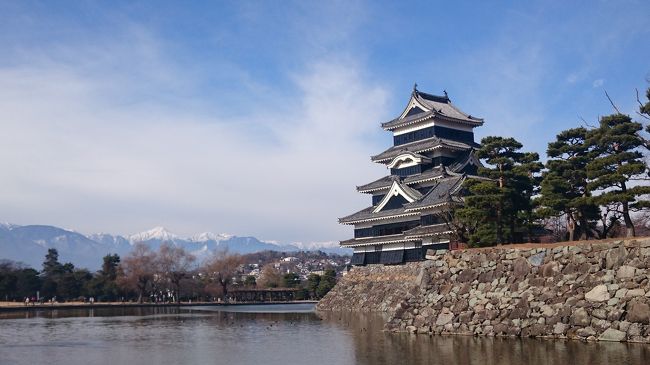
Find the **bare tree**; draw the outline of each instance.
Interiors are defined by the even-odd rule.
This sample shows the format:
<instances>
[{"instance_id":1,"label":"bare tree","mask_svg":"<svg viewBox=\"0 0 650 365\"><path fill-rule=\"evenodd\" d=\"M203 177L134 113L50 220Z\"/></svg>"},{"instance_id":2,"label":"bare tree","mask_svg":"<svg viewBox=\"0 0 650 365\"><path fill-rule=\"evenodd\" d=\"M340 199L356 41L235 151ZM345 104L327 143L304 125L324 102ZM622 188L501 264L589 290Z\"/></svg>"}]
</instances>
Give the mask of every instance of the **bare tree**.
<instances>
[{"instance_id":1,"label":"bare tree","mask_svg":"<svg viewBox=\"0 0 650 365\"><path fill-rule=\"evenodd\" d=\"M221 288L222 299L227 302L228 287L232 282L240 267L244 261L242 255L231 253L226 249L214 253L213 257L208 260L204 266L203 270L208 279L209 282L215 282L219 284Z\"/></svg>"},{"instance_id":2,"label":"bare tree","mask_svg":"<svg viewBox=\"0 0 650 365\"><path fill-rule=\"evenodd\" d=\"M258 285L262 287L269 287L269 288L281 286L282 282L282 275L279 270L274 267L273 264L267 264L262 268L259 280L258 281Z\"/></svg>"},{"instance_id":3,"label":"bare tree","mask_svg":"<svg viewBox=\"0 0 650 365\"><path fill-rule=\"evenodd\" d=\"M143 303L143 298L151 288L156 270L156 266L157 254L150 249L145 243L136 243L132 251L126 256L122 260L120 264L120 275L119 279L120 284L138 293L138 302Z\"/></svg>"},{"instance_id":4,"label":"bare tree","mask_svg":"<svg viewBox=\"0 0 650 365\"><path fill-rule=\"evenodd\" d=\"M170 289L174 294L176 302L180 303L181 282L184 278L188 277L196 258L181 247L177 247L169 243L163 243L160 247L157 262L161 277L166 279L170 285Z\"/></svg>"}]
</instances>

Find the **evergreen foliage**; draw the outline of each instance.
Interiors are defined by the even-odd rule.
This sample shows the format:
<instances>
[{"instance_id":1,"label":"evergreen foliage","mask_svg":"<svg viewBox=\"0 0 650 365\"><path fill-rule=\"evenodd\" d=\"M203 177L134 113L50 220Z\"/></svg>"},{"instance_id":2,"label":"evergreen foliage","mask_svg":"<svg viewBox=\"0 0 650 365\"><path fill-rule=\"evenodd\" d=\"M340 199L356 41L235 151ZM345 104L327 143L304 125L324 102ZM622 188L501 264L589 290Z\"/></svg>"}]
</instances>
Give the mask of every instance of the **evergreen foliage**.
<instances>
[{"instance_id":1,"label":"evergreen foliage","mask_svg":"<svg viewBox=\"0 0 650 365\"><path fill-rule=\"evenodd\" d=\"M335 286L336 282L336 274L335 270L331 269L327 269L321 277L316 292L318 298L322 298Z\"/></svg>"},{"instance_id":2,"label":"evergreen foliage","mask_svg":"<svg viewBox=\"0 0 650 365\"><path fill-rule=\"evenodd\" d=\"M531 199L538 189L539 181L538 174L542 167L538 154L521 152L522 144L512 138L489 136L481 140L481 147L477 152L477 157L485 160L488 166L479 169L479 175L485 179L467 179L464 185L465 193L465 202L464 207L457 209L453 218L464 231L456 234L461 237L466 236L469 246L488 246L504 243L522 242L525 237L530 238L535 222L534 206Z\"/></svg>"},{"instance_id":3,"label":"evergreen foliage","mask_svg":"<svg viewBox=\"0 0 650 365\"><path fill-rule=\"evenodd\" d=\"M599 208L591 198L587 185L587 175L586 166L595 155L587 142L588 131L582 127L562 131L557 137L556 141L549 143L547 151L548 159L541 183L541 195L537 201L541 206L538 212L542 217L559 216L564 215L567 222L568 240L585 239L591 236L589 222L599 217Z\"/></svg>"},{"instance_id":4,"label":"evergreen foliage","mask_svg":"<svg viewBox=\"0 0 650 365\"><path fill-rule=\"evenodd\" d=\"M320 275L312 273L308 275L307 280L307 288L309 292L312 297L317 297L317 290L320 283L321 277Z\"/></svg>"},{"instance_id":5,"label":"evergreen foliage","mask_svg":"<svg viewBox=\"0 0 650 365\"><path fill-rule=\"evenodd\" d=\"M292 273L288 273L283 276L283 286L287 288L294 288L299 286L300 284L300 278L297 273L290 272Z\"/></svg>"},{"instance_id":6,"label":"evergreen foliage","mask_svg":"<svg viewBox=\"0 0 650 365\"><path fill-rule=\"evenodd\" d=\"M620 204L620 213L624 221L626 229L626 237L635 236L635 229L630 214L630 210L636 210L650 207L650 205L646 199L638 199L645 194L650 194L650 186L638 184L630 184L631 180L646 172L647 166L639 149L645 146L645 141L639 134L642 129L642 125L631 120L629 116L621 114L614 114L601 118L599 127L590 131L588 137L588 143L594 148L595 156L587 165L588 189L599 194L594 194L594 202L602 206L614 204Z\"/></svg>"},{"instance_id":7,"label":"evergreen foliage","mask_svg":"<svg viewBox=\"0 0 650 365\"><path fill-rule=\"evenodd\" d=\"M255 287L257 283L256 284L256 280L255 276L251 275L247 275L245 278L244 282L244 286L249 287Z\"/></svg>"}]
</instances>

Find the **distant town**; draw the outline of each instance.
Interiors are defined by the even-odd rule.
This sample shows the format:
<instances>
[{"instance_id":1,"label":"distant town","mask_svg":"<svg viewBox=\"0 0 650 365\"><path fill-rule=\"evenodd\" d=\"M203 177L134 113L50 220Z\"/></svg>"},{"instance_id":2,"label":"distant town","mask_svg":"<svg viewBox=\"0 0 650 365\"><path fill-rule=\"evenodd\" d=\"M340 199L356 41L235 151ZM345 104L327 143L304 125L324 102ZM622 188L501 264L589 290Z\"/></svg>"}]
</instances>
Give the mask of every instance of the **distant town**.
<instances>
[{"instance_id":1,"label":"distant town","mask_svg":"<svg viewBox=\"0 0 650 365\"><path fill-rule=\"evenodd\" d=\"M321 251L303 251L289 252L267 251L245 254L231 253L226 248L199 262L196 256L182 248L169 242L162 242L156 251L145 243L135 243L132 251L122 257L116 254L109 254L103 257L100 271L92 272L68 262L60 262L58 251L51 247L43 259L42 269L7 259L0 260L0 300L9 305L17 303L27 305L39 304L120 302L155 303L273 301L313 300L323 298L349 266L351 256L325 253Z\"/></svg>"}]
</instances>

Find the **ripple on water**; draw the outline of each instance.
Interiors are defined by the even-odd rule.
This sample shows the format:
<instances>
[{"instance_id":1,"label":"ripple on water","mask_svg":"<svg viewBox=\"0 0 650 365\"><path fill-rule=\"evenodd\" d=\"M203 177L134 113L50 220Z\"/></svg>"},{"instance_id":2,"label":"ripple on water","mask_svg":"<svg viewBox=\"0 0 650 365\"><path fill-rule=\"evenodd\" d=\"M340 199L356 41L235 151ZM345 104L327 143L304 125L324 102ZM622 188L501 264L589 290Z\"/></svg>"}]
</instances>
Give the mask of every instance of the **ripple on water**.
<instances>
[{"instance_id":1,"label":"ripple on water","mask_svg":"<svg viewBox=\"0 0 650 365\"><path fill-rule=\"evenodd\" d=\"M227 311L199 308L181 309L157 308L134 311L119 310L62 312L27 318L0 319L0 364L66 364L205 364L292 364L307 363L311 365L328 364L478 364L482 365L561 364L647 364L650 358L650 346L614 343L586 343L571 341L524 340L466 337L436 337L383 333L383 319L377 316L346 313L314 313L310 311L291 313L285 308L276 307L276 312L269 313L272 309L259 308L255 310Z\"/></svg>"}]
</instances>

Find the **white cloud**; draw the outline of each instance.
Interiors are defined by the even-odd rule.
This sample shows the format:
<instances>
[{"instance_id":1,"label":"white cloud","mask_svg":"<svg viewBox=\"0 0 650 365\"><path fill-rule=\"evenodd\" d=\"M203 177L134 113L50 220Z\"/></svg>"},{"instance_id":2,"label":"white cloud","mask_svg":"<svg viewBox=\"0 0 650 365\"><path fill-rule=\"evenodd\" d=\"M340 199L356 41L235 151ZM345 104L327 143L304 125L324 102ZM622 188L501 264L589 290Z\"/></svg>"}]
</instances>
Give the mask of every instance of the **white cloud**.
<instances>
[{"instance_id":1,"label":"white cloud","mask_svg":"<svg viewBox=\"0 0 650 365\"><path fill-rule=\"evenodd\" d=\"M578 74L574 72L574 73L569 74L566 78L566 82L570 84L572 84L576 83L579 79L580 78Z\"/></svg>"},{"instance_id":2,"label":"white cloud","mask_svg":"<svg viewBox=\"0 0 650 365\"><path fill-rule=\"evenodd\" d=\"M374 180L386 171L369 163L369 156L386 146L376 146L368 139L384 116L387 94L383 88L368 81L354 60L320 60L291 75L296 89L294 97L279 105L258 102L255 93L248 95L249 111L225 118L220 100L197 100L192 91L195 76L166 61L156 38L138 31L129 44L104 44L102 50L88 49L64 50L43 62L0 68L0 164L3 168L0 183L0 217L20 224L37 223L71 226L84 232L105 231L126 234L163 224L184 235L211 230L253 235L281 241L320 241L347 238L351 229L337 225L336 218L365 207L369 198L354 192L354 186ZM94 53L92 59L70 59L68 55Z\"/></svg>"},{"instance_id":3,"label":"white cloud","mask_svg":"<svg viewBox=\"0 0 650 365\"><path fill-rule=\"evenodd\" d=\"M604 79L597 79L593 81L592 86L594 88L602 87L604 84Z\"/></svg>"}]
</instances>

